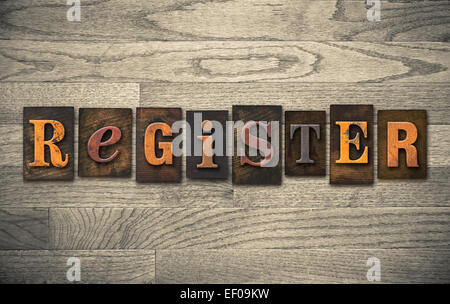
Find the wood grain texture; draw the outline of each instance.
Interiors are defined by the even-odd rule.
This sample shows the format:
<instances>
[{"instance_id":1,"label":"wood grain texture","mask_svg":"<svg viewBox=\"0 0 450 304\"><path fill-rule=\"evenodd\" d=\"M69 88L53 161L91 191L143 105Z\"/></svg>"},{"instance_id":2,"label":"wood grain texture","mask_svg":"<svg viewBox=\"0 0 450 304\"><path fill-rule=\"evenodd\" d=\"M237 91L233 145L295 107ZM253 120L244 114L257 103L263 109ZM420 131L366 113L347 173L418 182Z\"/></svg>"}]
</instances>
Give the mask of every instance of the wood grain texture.
<instances>
[{"instance_id":1,"label":"wood grain texture","mask_svg":"<svg viewBox=\"0 0 450 304\"><path fill-rule=\"evenodd\" d=\"M1 178L0 191L2 195L0 199L0 207L7 207L115 207L119 206L126 207L157 207L161 208L176 207L233 207L233 191L231 182L223 181L207 182L191 181L180 184L166 185L162 188L160 184L137 184L134 178L117 180L91 178L93 179L77 179L73 182L67 183L56 183L42 182L24 183L20 175L21 167L2 167L0 174ZM59 191L54 191L56 185ZM10 173L14 172L14 176Z\"/></svg>"},{"instance_id":2,"label":"wood grain texture","mask_svg":"<svg viewBox=\"0 0 450 304\"><path fill-rule=\"evenodd\" d=\"M232 105L245 105L274 104L281 105L284 111L312 110L316 111L323 110L327 111L327 121L329 124L329 109L331 104L373 104L375 110L392 109L427 109L428 121L429 125L447 125L450 114L448 103L450 96L450 86L446 83L433 84L415 83L401 83L391 84L365 83L351 84L338 82L340 83L141 83L140 88L141 100L148 106L166 106L181 107L189 109L193 107L209 110L232 110Z\"/></svg>"},{"instance_id":3,"label":"wood grain texture","mask_svg":"<svg viewBox=\"0 0 450 304\"><path fill-rule=\"evenodd\" d=\"M44 283L61 284L68 283L75 284L68 281L66 277L67 272L71 266L67 266L67 260L71 257L76 257L80 259L81 271L81 280L79 283L85 284L94 283L114 283L119 284L138 283L143 284L154 283L155 273L155 256L154 251L131 251L127 250L119 251L57 251L38 250L34 251L0 251L0 283L28 283L35 284Z\"/></svg>"},{"instance_id":4,"label":"wood grain texture","mask_svg":"<svg viewBox=\"0 0 450 304\"><path fill-rule=\"evenodd\" d=\"M382 1L381 22L368 22L367 17L367 7L364 1L333 0L323 1L291 0L258 0L254 1L238 0L174 0L168 1L146 0L102 0L81 2L81 22L67 22L66 13L69 7L60 1L48 0L37 2L10 0L1 2L0 11L2 19L0 26L0 37L4 39L55 40L100 40L105 41L144 40L356 40L379 41L447 41L449 33L448 26L450 18L449 11L450 7L448 1Z\"/></svg>"},{"instance_id":5,"label":"wood grain texture","mask_svg":"<svg viewBox=\"0 0 450 304\"><path fill-rule=\"evenodd\" d=\"M380 43L358 42L324 42L226 41L174 42L137 42L121 43L91 42L57 42L18 40L0 40L0 80L5 82L22 81L26 82L41 81L76 82L353 82L405 82L424 83L447 82L450 76L449 43Z\"/></svg>"},{"instance_id":6,"label":"wood grain texture","mask_svg":"<svg viewBox=\"0 0 450 304\"><path fill-rule=\"evenodd\" d=\"M450 208L341 208L319 209L284 208L258 208L254 209L226 208L205 209L201 208L138 209L126 208L51 208L50 213L50 240L52 249L198 249L254 249L261 248L270 249L357 248L361 249L430 248L450 249L450 228L448 224L450 217Z\"/></svg>"},{"instance_id":7,"label":"wood grain texture","mask_svg":"<svg viewBox=\"0 0 450 304\"><path fill-rule=\"evenodd\" d=\"M265 187L264 191L256 192L250 187L244 186L234 188L234 207L280 207L309 207L313 208L332 207L361 207L359 206L378 208L388 206L406 207L419 206L427 207L436 206L448 206L450 201L450 191L448 187L449 171L448 167L442 168L429 168L427 182L420 181L414 182L400 181L386 181L376 180L372 186L342 185L329 185L328 176L324 178L306 178L285 177L281 186L277 187L269 186Z\"/></svg>"},{"instance_id":8,"label":"wood grain texture","mask_svg":"<svg viewBox=\"0 0 450 304\"><path fill-rule=\"evenodd\" d=\"M450 256L449 250L406 249L384 250L319 250L311 249L297 250L261 249L253 250L158 250L156 257L156 283L225 284L233 284L238 283L245 284L258 283L263 284L270 282L274 284L311 283L369 283L366 277L367 272L370 267L366 266L367 260L372 257L377 257L381 264L381 283L450 283L450 269L445 266Z\"/></svg>"},{"instance_id":9,"label":"wood grain texture","mask_svg":"<svg viewBox=\"0 0 450 304\"><path fill-rule=\"evenodd\" d=\"M49 231L48 218L49 214L48 209L42 208L11 208L9 209L0 209L0 250L11 249L48 249L48 239Z\"/></svg>"},{"instance_id":10,"label":"wood grain texture","mask_svg":"<svg viewBox=\"0 0 450 304\"><path fill-rule=\"evenodd\" d=\"M67 106L79 108L84 107L92 108L97 107L128 107L133 108L139 106L139 84L127 83L78 83L74 84L56 83L3 83L0 83L0 120L2 124L16 124L22 121L22 117L23 107L38 107ZM76 123L78 122L78 111L75 111ZM78 135L78 126L75 131ZM78 136L74 137L77 141ZM17 136L14 140L19 139Z\"/></svg>"},{"instance_id":11,"label":"wood grain texture","mask_svg":"<svg viewBox=\"0 0 450 304\"><path fill-rule=\"evenodd\" d=\"M387 109L414 109L427 108L428 124L448 124L450 89L447 83L435 83L431 84L415 83L382 84L372 83L363 84L331 83L176 83L144 83L140 85L132 83L8 83L2 82L0 86L0 103L2 107L0 113L1 124L21 123L23 107L28 106L46 106L105 107L128 107L133 108L139 106L140 100L142 106L174 106L189 109L193 107L209 110L230 110L233 104L251 105L276 103L283 106L283 110L329 110L330 103L341 104L357 104L363 100L368 104L373 104L376 110Z\"/></svg>"},{"instance_id":12,"label":"wood grain texture","mask_svg":"<svg viewBox=\"0 0 450 304\"><path fill-rule=\"evenodd\" d=\"M403 181L376 181L372 187L368 188L349 186L334 187L329 185L328 177L312 178L289 178L285 177L281 185L273 186L265 186L261 191L255 191L254 186L241 186L232 188L231 181L225 182L216 181L212 183L196 181L185 182L180 185L161 185L138 184L133 180L112 181L108 180L76 180L72 183L57 184L59 191L50 196L47 195L55 187L54 183L39 183L39 188L35 184L23 183L21 177L11 177L10 172L20 172L21 168L2 167L0 190L2 194L0 204L1 208L12 207L151 207L157 208L178 207L249 207L301 207L305 208L340 207L449 207L450 193L448 188L449 172L449 167L440 167L429 168L429 175L426 181L411 182Z\"/></svg>"}]
</instances>

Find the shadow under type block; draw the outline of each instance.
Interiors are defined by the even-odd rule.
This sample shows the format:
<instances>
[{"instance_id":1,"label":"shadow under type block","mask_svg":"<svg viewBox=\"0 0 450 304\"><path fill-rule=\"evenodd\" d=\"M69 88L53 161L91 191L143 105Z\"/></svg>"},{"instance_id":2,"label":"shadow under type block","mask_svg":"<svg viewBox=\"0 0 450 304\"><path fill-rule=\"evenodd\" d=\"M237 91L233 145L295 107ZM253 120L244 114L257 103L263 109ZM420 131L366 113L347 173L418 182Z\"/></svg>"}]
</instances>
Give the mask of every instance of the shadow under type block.
<instances>
[{"instance_id":1,"label":"shadow under type block","mask_svg":"<svg viewBox=\"0 0 450 304\"><path fill-rule=\"evenodd\" d=\"M281 132L282 110L282 106L233 106L232 109L233 122L242 121L245 127L241 128L242 133L237 127L237 132L234 137L234 154L232 164L232 176L233 184L262 185L266 184L277 185L281 185L281 163L282 159L281 148ZM262 155L262 150L266 150ZM240 152L240 146L242 147Z\"/></svg>"},{"instance_id":2,"label":"shadow under type block","mask_svg":"<svg viewBox=\"0 0 450 304\"><path fill-rule=\"evenodd\" d=\"M425 179L427 176L427 115L425 110L380 110L378 113L378 121L377 125L378 135L378 178L383 179Z\"/></svg>"},{"instance_id":3,"label":"shadow under type block","mask_svg":"<svg viewBox=\"0 0 450 304\"><path fill-rule=\"evenodd\" d=\"M228 179L228 159L226 155L226 122L228 119L228 111L186 111L186 117L187 123L191 126L190 139L191 139L190 152L190 156L186 156L186 177L192 179ZM221 133L223 136L213 137ZM198 136L195 134L202 134Z\"/></svg>"},{"instance_id":4,"label":"shadow under type block","mask_svg":"<svg viewBox=\"0 0 450 304\"><path fill-rule=\"evenodd\" d=\"M330 105L330 184L372 184L374 179L373 140L374 142L373 121L373 105Z\"/></svg>"},{"instance_id":5,"label":"shadow under type block","mask_svg":"<svg viewBox=\"0 0 450 304\"><path fill-rule=\"evenodd\" d=\"M63 180L68 181L73 180L74 170L74 107L24 107L23 114L23 176L24 180Z\"/></svg>"},{"instance_id":6,"label":"shadow under type block","mask_svg":"<svg viewBox=\"0 0 450 304\"><path fill-rule=\"evenodd\" d=\"M179 156L174 156L172 152L172 142L179 133L172 132L172 124L182 119L182 112L181 108L137 108L136 113L136 178L137 182L146 183L180 183L182 179L181 167L183 159Z\"/></svg>"},{"instance_id":7,"label":"shadow under type block","mask_svg":"<svg viewBox=\"0 0 450 304\"><path fill-rule=\"evenodd\" d=\"M285 111L285 175L290 176L325 176L326 174L326 123L326 111Z\"/></svg>"},{"instance_id":8,"label":"shadow under type block","mask_svg":"<svg viewBox=\"0 0 450 304\"><path fill-rule=\"evenodd\" d=\"M82 177L131 177L131 171L132 147L131 143L132 137L132 110L127 108L81 108L79 112L79 162L78 166L79 170L78 174Z\"/></svg>"}]
</instances>

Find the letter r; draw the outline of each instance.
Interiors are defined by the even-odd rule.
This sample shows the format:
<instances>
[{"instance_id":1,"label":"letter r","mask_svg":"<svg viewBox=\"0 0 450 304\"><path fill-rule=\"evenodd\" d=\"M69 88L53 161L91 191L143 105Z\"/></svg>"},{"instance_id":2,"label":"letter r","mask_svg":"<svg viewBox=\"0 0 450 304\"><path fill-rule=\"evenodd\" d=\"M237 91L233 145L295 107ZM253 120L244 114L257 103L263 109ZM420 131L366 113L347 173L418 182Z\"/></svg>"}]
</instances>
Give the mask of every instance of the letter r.
<instances>
[{"instance_id":1,"label":"letter r","mask_svg":"<svg viewBox=\"0 0 450 304\"><path fill-rule=\"evenodd\" d=\"M62 141L65 135L65 130L63 124L58 121L54 120L29 120L29 124L30 123L34 125L34 136L35 134L34 143L34 161L27 166L32 167L48 167L51 165L45 161L45 146L49 147L50 151L52 166L60 168L66 167L69 161L69 156L67 153L65 156L65 160L62 159L62 153L56 143ZM53 137L49 140L45 141L45 126L48 124L53 127Z\"/></svg>"},{"instance_id":2,"label":"letter r","mask_svg":"<svg viewBox=\"0 0 450 304\"><path fill-rule=\"evenodd\" d=\"M399 167L398 154L399 149L405 150L406 154L406 161L407 167L419 167L418 162L417 149L413 144L417 141L418 135L417 127L413 123L409 122L388 122L387 132L388 134L387 147L387 151L388 167ZM406 138L403 140L399 140L399 130L402 130L406 132Z\"/></svg>"}]
</instances>

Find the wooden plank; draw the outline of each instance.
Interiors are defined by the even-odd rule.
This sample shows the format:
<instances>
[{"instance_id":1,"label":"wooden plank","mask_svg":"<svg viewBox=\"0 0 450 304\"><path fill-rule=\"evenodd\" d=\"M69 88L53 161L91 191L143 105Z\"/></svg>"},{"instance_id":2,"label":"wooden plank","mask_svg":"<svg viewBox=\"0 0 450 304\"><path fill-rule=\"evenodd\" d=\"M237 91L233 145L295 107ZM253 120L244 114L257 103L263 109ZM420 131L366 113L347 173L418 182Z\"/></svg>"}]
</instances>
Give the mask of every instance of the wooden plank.
<instances>
[{"instance_id":1,"label":"wooden plank","mask_svg":"<svg viewBox=\"0 0 450 304\"><path fill-rule=\"evenodd\" d=\"M284 111L297 111L302 110L327 111L327 119L329 123L329 108L331 104L361 104L361 102L374 105L375 110L394 109L427 109L428 119L428 124L448 124L448 118L450 114L448 103L450 96L450 88L447 83L437 84L409 83L388 84L366 83L353 84L341 83L201 83L144 83L140 84L141 92L141 99L149 106L170 106L190 109L194 106L206 110L232 110L232 105L242 105L277 104L282 105Z\"/></svg>"},{"instance_id":2,"label":"wooden plank","mask_svg":"<svg viewBox=\"0 0 450 304\"><path fill-rule=\"evenodd\" d=\"M74 107L24 107L23 112L23 179L30 181L48 180L59 181L71 181L74 177L74 139L75 135L74 122Z\"/></svg>"},{"instance_id":3,"label":"wooden plank","mask_svg":"<svg viewBox=\"0 0 450 304\"><path fill-rule=\"evenodd\" d=\"M131 177L132 149L133 122L132 113L132 109L128 108L81 108L79 111L78 175L81 177ZM107 128L103 133L99 133L99 138L91 142L93 134L104 128ZM96 159L89 154L96 150ZM113 126L114 129L108 128Z\"/></svg>"},{"instance_id":4,"label":"wooden plank","mask_svg":"<svg viewBox=\"0 0 450 304\"><path fill-rule=\"evenodd\" d=\"M309 207L313 208L352 207L385 207L390 206L407 207L420 206L424 207L439 206L449 206L450 192L448 188L449 167L443 168L429 168L429 175L426 182L422 181L389 181L375 180L373 185L366 187L351 185L343 185L335 186L329 185L328 178L306 178L285 177L281 186L266 186L263 191L255 192L253 188L248 186L234 187L234 206L239 207Z\"/></svg>"},{"instance_id":5,"label":"wooden plank","mask_svg":"<svg viewBox=\"0 0 450 304\"><path fill-rule=\"evenodd\" d=\"M450 192L448 187L449 167L435 167L429 168L429 175L426 181L409 182L405 181L386 181L376 180L372 187L363 189L353 186L332 187L329 183L328 177L312 178L294 178L284 177L282 184L274 186L264 186L264 191L255 191L255 186L246 186L232 187L231 181L216 181L212 183L191 180L175 185L166 185L162 187L156 184L138 184L133 180L78 179L70 183L40 183L38 188L35 184L24 183L20 174L21 167L1 167L0 204L1 208L12 207L151 207L157 208L178 207L243 207L297 207L310 208L333 207L450 207ZM58 192L53 190L58 185Z\"/></svg>"},{"instance_id":6,"label":"wooden plank","mask_svg":"<svg viewBox=\"0 0 450 304\"><path fill-rule=\"evenodd\" d=\"M44 283L61 284L73 284L77 283L86 284L110 283L125 284L136 283L143 284L154 283L155 277L155 256L154 251L130 251L126 250L118 251L58 251L37 250L35 251L0 251L0 283L25 283L40 284ZM67 260L72 257L80 258L80 282L69 282L66 275L68 271L72 266L67 266Z\"/></svg>"},{"instance_id":7,"label":"wooden plank","mask_svg":"<svg viewBox=\"0 0 450 304\"><path fill-rule=\"evenodd\" d=\"M0 103L1 107L0 116L0 120L2 124L16 124L22 121L22 117L23 107L40 107L45 106L50 107L54 106L87 107L129 107L133 108L139 106L139 84L125 83L120 84L114 83L110 84L104 83L78 83L74 84L54 83L0 83ZM75 111L75 117L78 118L78 111ZM78 127L75 132L78 134Z\"/></svg>"},{"instance_id":8,"label":"wooden plank","mask_svg":"<svg viewBox=\"0 0 450 304\"><path fill-rule=\"evenodd\" d=\"M142 184L136 183L135 179L122 179L116 180L95 178L91 179L81 178L69 183L56 183L48 182L36 184L24 183L21 174L21 167L1 167L0 178L0 190L2 194L0 198L0 207L89 207L114 207L118 206L127 207L157 207L161 208L172 207L232 207L233 192L231 181L218 181L210 183L191 181L180 184L168 184L163 186L156 184Z\"/></svg>"},{"instance_id":9,"label":"wooden plank","mask_svg":"<svg viewBox=\"0 0 450 304\"><path fill-rule=\"evenodd\" d=\"M66 13L69 8L64 2L49 0L34 2L10 0L1 2L2 22L0 37L4 39L55 40L98 40L111 41L134 40L307 40L429 41L447 41L450 5L447 1L428 1L424 2L408 1L382 1L380 22L368 22L367 17L367 7L364 1L333 0L325 1L287 0L272 1L264 0L205 1L193 0L161 1L154 0L129 2L124 0L98 1L81 1L81 22L67 22Z\"/></svg>"},{"instance_id":10,"label":"wooden plank","mask_svg":"<svg viewBox=\"0 0 450 304\"><path fill-rule=\"evenodd\" d=\"M221 284L243 284L258 283L262 284L305 283L370 283L366 277L369 267L366 262L370 258L375 257L379 259L381 268L381 283L450 283L450 271L446 265L450 257L450 250L405 249L383 250L317 250L313 249L295 250L260 249L254 250L228 250L158 250L156 257L156 283Z\"/></svg>"},{"instance_id":11,"label":"wooden plank","mask_svg":"<svg viewBox=\"0 0 450 304\"><path fill-rule=\"evenodd\" d=\"M143 106L167 107L172 106L187 109L199 108L207 110L230 110L233 104L251 105L276 103L282 105L284 110L324 110L329 111L330 104L358 104L363 100L368 104L373 104L376 110L391 109L427 109L428 119L429 124L447 124L450 113L448 106L448 99L450 95L450 89L447 83L422 84L418 83L379 84L315 83L206 83L144 83L140 85L132 83L8 83L2 82L0 86L0 103L3 107L0 113L1 124L20 123L24 106L38 106L113 107L139 107L139 95Z\"/></svg>"},{"instance_id":12,"label":"wooden plank","mask_svg":"<svg viewBox=\"0 0 450 304\"><path fill-rule=\"evenodd\" d=\"M408 43L332 42L319 42L305 41L301 42L217 41L201 41L194 44L190 42L132 42L128 43L80 42L47 42L20 40L0 40L0 64L3 68L0 72L0 81L7 81L110 82L288 82L404 82L424 83L447 82L450 77L450 56L448 56L448 43L423 43L419 48L415 42L410 48Z\"/></svg>"},{"instance_id":13,"label":"wooden plank","mask_svg":"<svg viewBox=\"0 0 450 304\"><path fill-rule=\"evenodd\" d=\"M251 209L229 208L169 208L165 209L131 208L51 208L50 213L50 230L51 248L56 249L191 249L252 249L263 248L267 249L338 248L354 249L381 248L387 249L402 248L435 248L450 249L450 228L448 224L450 217L450 208L342 208L320 209L285 208L263 208Z\"/></svg>"},{"instance_id":14,"label":"wooden plank","mask_svg":"<svg viewBox=\"0 0 450 304\"><path fill-rule=\"evenodd\" d=\"M11 249L48 249L48 237L49 233L48 228L48 209L40 208L29 208L25 209L17 208L12 208L8 209L0 209L0 250Z\"/></svg>"},{"instance_id":15,"label":"wooden plank","mask_svg":"<svg viewBox=\"0 0 450 304\"><path fill-rule=\"evenodd\" d=\"M190 180L185 180L181 185L167 185L163 188L157 185L145 184L147 185L136 184L133 176L131 180L91 179L76 178L73 183L56 183L52 182L40 183L38 188L35 184L24 183L22 179L21 152L21 125L0 125L0 132L4 141L0 147L0 188L2 195L0 199L0 207L90 207L100 206L109 207L194 207L231 207L233 196L237 206L275 206L317 207L334 206L361 206L380 207L409 206L449 206L449 191L447 186L450 162L445 147L450 146L450 126L443 125L435 126L428 126L429 137L428 148L428 164L429 176L427 180L414 182L414 188L410 183L403 181L389 182L375 179L374 187L365 190L352 186L330 187L328 177L310 178L283 177L282 186L266 186L263 191L255 191L254 186L240 186L232 189L231 181L216 181L212 183ZM52 191L58 186L58 192ZM375 169L377 165L377 159L375 159ZM300 195L299 189L304 189ZM267 196L267 190L272 196Z\"/></svg>"}]
</instances>

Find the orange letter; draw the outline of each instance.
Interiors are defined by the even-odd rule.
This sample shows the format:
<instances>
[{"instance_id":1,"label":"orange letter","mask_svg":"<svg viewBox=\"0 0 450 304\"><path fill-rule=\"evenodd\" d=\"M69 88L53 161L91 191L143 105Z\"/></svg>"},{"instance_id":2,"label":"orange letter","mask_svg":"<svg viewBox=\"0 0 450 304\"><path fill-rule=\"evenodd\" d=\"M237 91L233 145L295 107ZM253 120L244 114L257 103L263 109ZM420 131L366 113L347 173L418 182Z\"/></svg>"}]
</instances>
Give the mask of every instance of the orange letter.
<instances>
[{"instance_id":1,"label":"orange letter","mask_svg":"<svg viewBox=\"0 0 450 304\"><path fill-rule=\"evenodd\" d=\"M406 161L407 167L418 167L417 148L412 145L416 142L418 135L417 128L413 123L409 122L388 122L388 143L387 145L388 167L398 167L398 149L404 149L406 153ZM404 130L406 133L406 139L399 141L399 130Z\"/></svg>"},{"instance_id":2,"label":"orange letter","mask_svg":"<svg viewBox=\"0 0 450 304\"><path fill-rule=\"evenodd\" d=\"M202 160L201 164L197 164L197 168L218 168L218 165L213 162L213 137L211 136L198 136L198 138L202 140ZM211 131L213 127L212 123L208 120L206 120L202 122L202 130L205 132L211 132Z\"/></svg>"},{"instance_id":3,"label":"orange letter","mask_svg":"<svg viewBox=\"0 0 450 304\"><path fill-rule=\"evenodd\" d=\"M103 128L102 128L93 133L88 142L88 153L91 158L95 161L101 163L106 163L111 161L116 158L119 153L118 149L109 157L105 159L100 157L99 152L100 147L112 145L118 142L121 138L121 130L114 126L108 126ZM110 129L112 133L110 138L102 143L102 136Z\"/></svg>"},{"instance_id":4,"label":"orange letter","mask_svg":"<svg viewBox=\"0 0 450 304\"><path fill-rule=\"evenodd\" d=\"M336 124L340 126L340 159L335 162L338 163L368 163L368 147L365 147L364 151L362 155L359 159L355 160L350 160L350 150L349 144L352 144L356 146L357 150L360 150L360 133L357 133L356 137L352 139L349 139L350 130L350 126L353 125L358 126L362 131L365 139L367 136L367 122L357 122L337 121Z\"/></svg>"},{"instance_id":5,"label":"orange letter","mask_svg":"<svg viewBox=\"0 0 450 304\"><path fill-rule=\"evenodd\" d=\"M171 142L159 142L158 147L163 150L163 154L159 159L156 155L155 146L155 136L157 130L161 130L163 136L172 136L172 132L171 128L168 124L160 122L156 122L149 125L145 132L144 145L144 149L145 157L148 163L152 165L159 165L166 164L170 165L173 163L172 144Z\"/></svg>"},{"instance_id":6,"label":"orange letter","mask_svg":"<svg viewBox=\"0 0 450 304\"><path fill-rule=\"evenodd\" d=\"M64 127L60 122L53 120L30 120L29 122L34 125L35 133L35 161L29 164L29 167L48 167L51 165L45 161L45 144L49 147L50 151L52 166L62 168L68 165L69 158L68 154L65 155L65 161L62 160L62 155L61 151L58 146L55 145L55 143L59 142L63 139L65 135L65 131ZM51 124L54 130L53 136L51 140L46 141L44 140L45 134L45 124Z\"/></svg>"}]
</instances>

